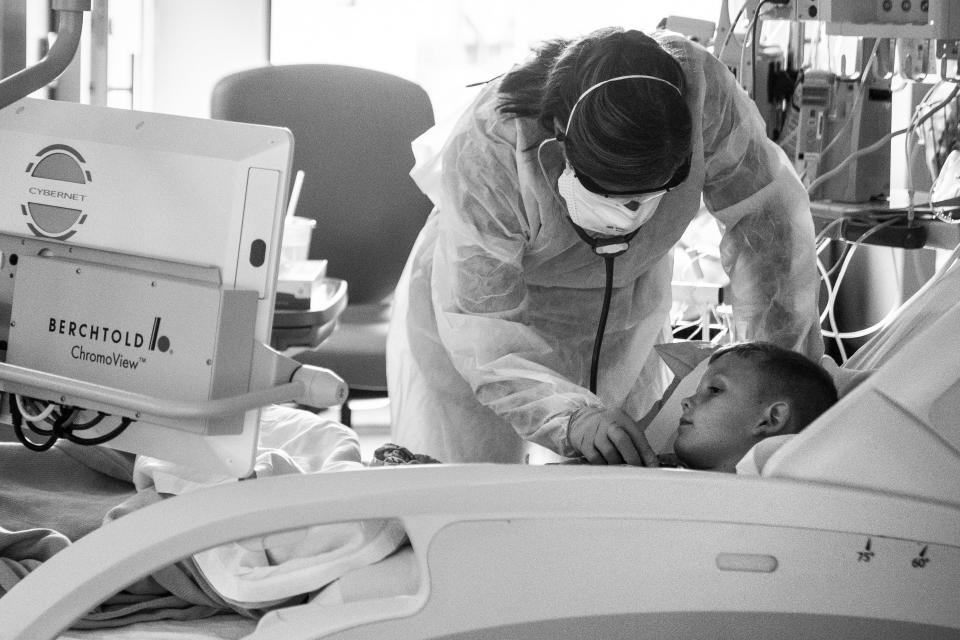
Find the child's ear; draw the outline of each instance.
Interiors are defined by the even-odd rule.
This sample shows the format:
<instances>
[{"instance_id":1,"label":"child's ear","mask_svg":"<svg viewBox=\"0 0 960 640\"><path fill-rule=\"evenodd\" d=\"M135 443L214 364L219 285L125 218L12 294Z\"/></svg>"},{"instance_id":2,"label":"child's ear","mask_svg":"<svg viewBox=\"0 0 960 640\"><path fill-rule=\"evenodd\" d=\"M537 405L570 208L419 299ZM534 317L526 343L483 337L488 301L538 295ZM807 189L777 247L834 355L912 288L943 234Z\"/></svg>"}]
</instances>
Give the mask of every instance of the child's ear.
<instances>
[{"instance_id":1,"label":"child's ear","mask_svg":"<svg viewBox=\"0 0 960 640\"><path fill-rule=\"evenodd\" d=\"M768 405L761 414L761 418L754 427L752 431L753 435L762 438L787 433L790 420L790 404L784 401L777 401Z\"/></svg>"}]
</instances>

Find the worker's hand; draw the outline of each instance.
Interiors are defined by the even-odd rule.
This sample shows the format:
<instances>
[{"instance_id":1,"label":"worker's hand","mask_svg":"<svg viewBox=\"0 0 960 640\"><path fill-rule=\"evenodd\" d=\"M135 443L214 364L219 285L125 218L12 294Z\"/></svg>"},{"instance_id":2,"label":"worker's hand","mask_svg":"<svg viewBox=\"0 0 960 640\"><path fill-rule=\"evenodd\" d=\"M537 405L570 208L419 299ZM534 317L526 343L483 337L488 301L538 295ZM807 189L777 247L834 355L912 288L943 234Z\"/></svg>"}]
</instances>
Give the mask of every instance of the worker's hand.
<instances>
[{"instance_id":1,"label":"worker's hand","mask_svg":"<svg viewBox=\"0 0 960 640\"><path fill-rule=\"evenodd\" d=\"M620 409L585 408L575 413L568 426L568 438L572 446L578 450L591 464L628 464L638 466L658 466L658 459L643 434L644 429Z\"/></svg>"}]
</instances>

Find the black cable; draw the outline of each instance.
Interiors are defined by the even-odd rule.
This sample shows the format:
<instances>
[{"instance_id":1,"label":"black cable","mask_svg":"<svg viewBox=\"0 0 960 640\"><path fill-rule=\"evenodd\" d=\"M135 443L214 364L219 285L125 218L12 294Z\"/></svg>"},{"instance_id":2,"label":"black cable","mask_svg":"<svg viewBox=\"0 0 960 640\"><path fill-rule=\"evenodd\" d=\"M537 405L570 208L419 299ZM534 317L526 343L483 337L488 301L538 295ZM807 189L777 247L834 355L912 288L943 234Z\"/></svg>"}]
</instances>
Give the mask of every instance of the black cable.
<instances>
[{"instance_id":1,"label":"black cable","mask_svg":"<svg viewBox=\"0 0 960 640\"><path fill-rule=\"evenodd\" d=\"M757 23L758 25L761 10L764 5L769 3L773 0L761 0L755 11L751 27L751 71L752 75L751 88L751 99L756 100L756 74L757 52Z\"/></svg>"},{"instance_id":2,"label":"black cable","mask_svg":"<svg viewBox=\"0 0 960 640\"><path fill-rule=\"evenodd\" d=\"M59 413L55 412L52 428L55 436L59 438L65 438L71 433L72 423L78 411L72 407L65 407L61 406L61 410Z\"/></svg>"},{"instance_id":3,"label":"black cable","mask_svg":"<svg viewBox=\"0 0 960 640\"><path fill-rule=\"evenodd\" d=\"M599 319L592 357L590 377L590 391L595 394L597 393L597 380L599 357L607 320L612 293L612 287L614 268L614 255L603 255L606 271L604 294L600 319Z\"/></svg>"},{"instance_id":4,"label":"black cable","mask_svg":"<svg viewBox=\"0 0 960 640\"><path fill-rule=\"evenodd\" d=\"M102 444L113 439L122 433L134 421L131 418L123 417L117 427L111 431L98 437L88 438L81 438L69 432L64 436L67 440L76 444L89 446Z\"/></svg>"},{"instance_id":5,"label":"black cable","mask_svg":"<svg viewBox=\"0 0 960 640\"><path fill-rule=\"evenodd\" d=\"M797 76L798 79L795 81L789 98L786 99L786 106L783 111L779 120L778 127L779 133L777 137L782 137L783 131L788 122L791 112L799 112L801 107L794 102L797 88L800 85L802 76L802 70ZM777 138L776 142L780 142Z\"/></svg>"},{"instance_id":6,"label":"black cable","mask_svg":"<svg viewBox=\"0 0 960 640\"><path fill-rule=\"evenodd\" d=\"M103 412L98 412L98 415L84 423L78 423L74 422L71 426L73 431L85 430L93 427L100 423L107 415Z\"/></svg>"},{"instance_id":7,"label":"black cable","mask_svg":"<svg viewBox=\"0 0 960 640\"><path fill-rule=\"evenodd\" d=\"M10 399L10 404L12 423L17 440L30 450L37 452L42 452L48 450L55 444L57 437L53 434L43 443L35 443L28 439L23 430L23 416L15 400L17 397L11 394Z\"/></svg>"},{"instance_id":8,"label":"black cable","mask_svg":"<svg viewBox=\"0 0 960 640\"><path fill-rule=\"evenodd\" d=\"M86 430L100 423L108 415L102 412L84 423L73 423L82 410L76 407L61 407L62 411L51 414L53 418L48 417L45 421L52 424L51 429L45 429L28 420L27 428L33 433L48 438L43 443L36 443L28 438L24 429L25 420L15 396L11 394L11 414L14 431L18 441L30 450L40 452L50 449L61 438L79 445L90 446L103 444L115 438L128 428L135 420L124 417L120 419L120 424L112 430L102 435L88 438L83 438L75 434L76 431ZM21 397L21 401L33 405L34 399Z\"/></svg>"}]
</instances>

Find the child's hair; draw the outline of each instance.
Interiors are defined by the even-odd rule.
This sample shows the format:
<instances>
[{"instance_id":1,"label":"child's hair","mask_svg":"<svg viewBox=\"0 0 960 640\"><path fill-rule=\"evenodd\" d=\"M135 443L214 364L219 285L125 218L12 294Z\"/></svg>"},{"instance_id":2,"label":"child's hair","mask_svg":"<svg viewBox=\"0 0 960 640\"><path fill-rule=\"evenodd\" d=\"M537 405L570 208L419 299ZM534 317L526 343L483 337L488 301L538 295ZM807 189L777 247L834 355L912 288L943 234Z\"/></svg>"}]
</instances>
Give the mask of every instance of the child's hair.
<instances>
[{"instance_id":1,"label":"child's hair","mask_svg":"<svg viewBox=\"0 0 960 640\"><path fill-rule=\"evenodd\" d=\"M799 432L836 402L838 397L837 389L830 374L820 365L804 355L770 343L757 341L732 344L721 347L710 356L710 363L725 355L732 354L756 363L762 375L759 393L763 401L786 398L796 419L793 431Z\"/></svg>"}]
</instances>

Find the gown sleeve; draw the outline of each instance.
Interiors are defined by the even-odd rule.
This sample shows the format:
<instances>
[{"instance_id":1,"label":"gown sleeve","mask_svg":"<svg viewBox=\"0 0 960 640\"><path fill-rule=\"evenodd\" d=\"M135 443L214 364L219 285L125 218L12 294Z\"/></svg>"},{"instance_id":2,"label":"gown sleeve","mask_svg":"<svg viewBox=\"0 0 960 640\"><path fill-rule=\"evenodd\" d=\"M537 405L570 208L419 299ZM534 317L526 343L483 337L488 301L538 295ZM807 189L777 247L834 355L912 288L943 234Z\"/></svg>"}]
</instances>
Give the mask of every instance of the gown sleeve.
<instances>
[{"instance_id":1,"label":"gown sleeve","mask_svg":"<svg viewBox=\"0 0 960 640\"><path fill-rule=\"evenodd\" d=\"M703 115L703 135L705 166L704 201L708 209L720 222L723 233L720 246L721 262L730 279L736 340L765 340L800 352L818 361L823 352L818 305L819 281L816 263L813 223L808 196L786 155L766 134L765 125L754 104L729 71L711 55L704 56L701 81L705 83Z\"/></svg>"},{"instance_id":2,"label":"gown sleeve","mask_svg":"<svg viewBox=\"0 0 960 640\"><path fill-rule=\"evenodd\" d=\"M522 438L542 445L562 455L575 455L565 436L568 421L577 408L603 406L598 397L561 374L556 337L536 329L530 319L530 292L524 276L524 257L530 246L531 226L521 195L521 179L517 164L516 125L509 120L500 122L489 109L486 115L474 115L471 122L460 126L447 142L443 154L442 199L432 274L433 301L439 336L456 369L470 385L478 400L514 427Z\"/></svg>"}]
</instances>

